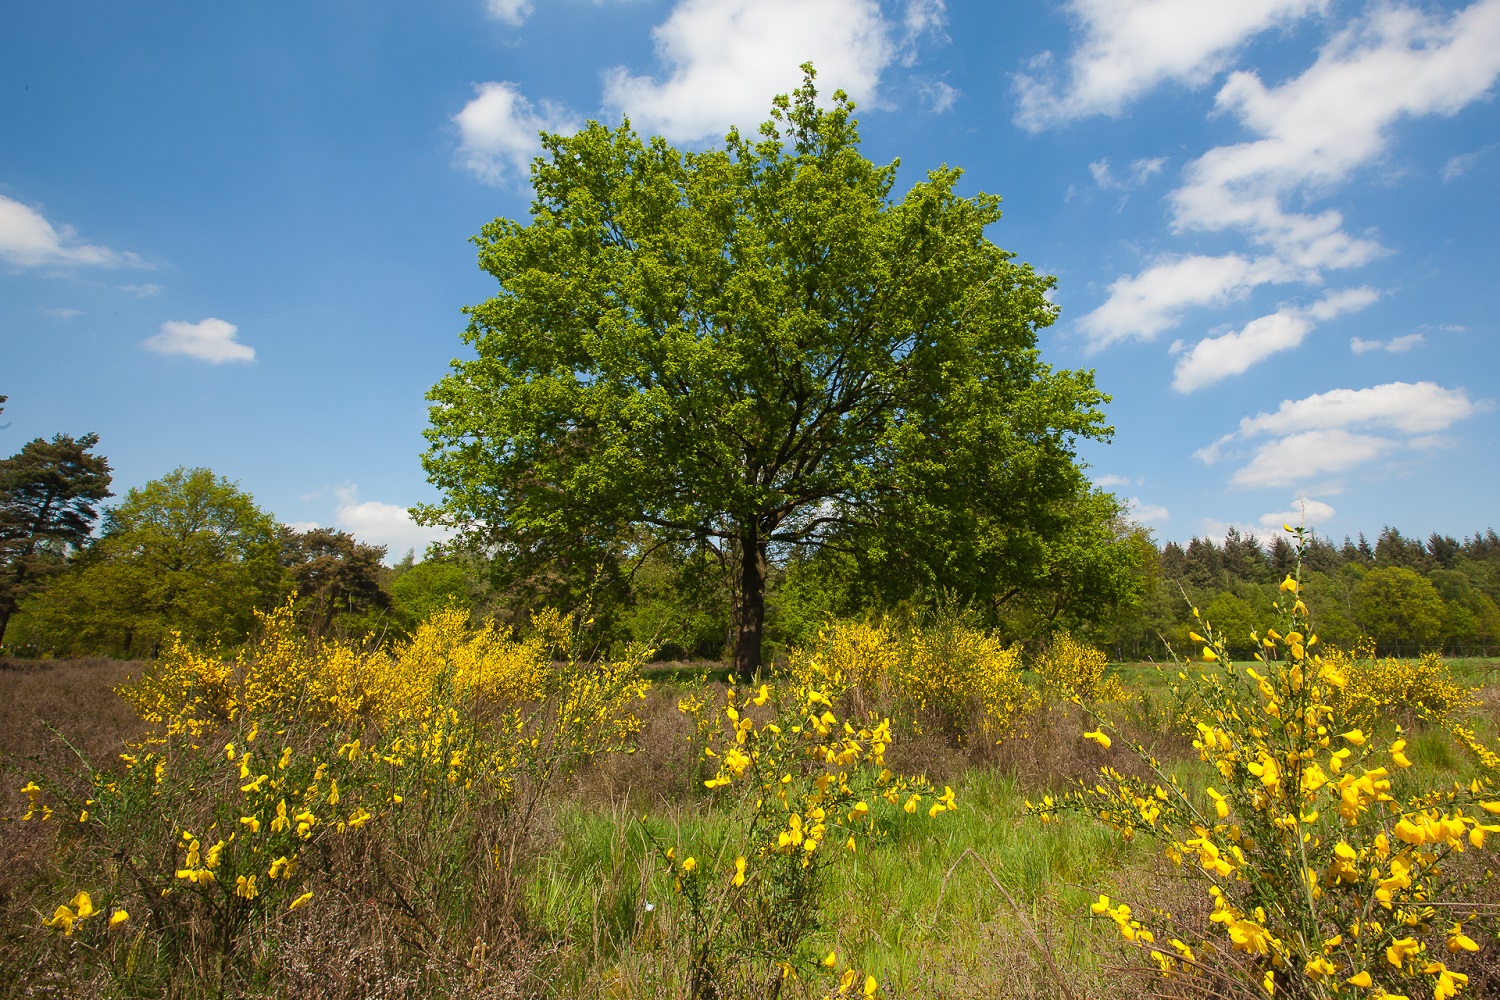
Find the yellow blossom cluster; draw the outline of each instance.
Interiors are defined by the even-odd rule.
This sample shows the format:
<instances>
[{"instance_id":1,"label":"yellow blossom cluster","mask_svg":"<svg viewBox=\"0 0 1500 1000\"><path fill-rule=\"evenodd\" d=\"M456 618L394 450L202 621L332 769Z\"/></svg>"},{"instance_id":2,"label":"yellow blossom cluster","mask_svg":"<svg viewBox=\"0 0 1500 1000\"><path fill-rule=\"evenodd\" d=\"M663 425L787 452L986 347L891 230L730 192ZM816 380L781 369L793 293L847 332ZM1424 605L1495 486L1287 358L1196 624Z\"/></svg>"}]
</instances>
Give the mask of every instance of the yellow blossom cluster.
<instances>
[{"instance_id":1,"label":"yellow blossom cluster","mask_svg":"<svg viewBox=\"0 0 1500 1000\"><path fill-rule=\"evenodd\" d=\"M1125 693L1116 677L1105 675L1109 657L1103 652L1077 640L1068 631L1060 631L1052 636L1033 665L1043 684L1045 691L1067 700L1082 699L1091 702L1124 700Z\"/></svg>"},{"instance_id":2,"label":"yellow blossom cluster","mask_svg":"<svg viewBox=\"0 0 1500 1000\"><path fill-rule=\"evenodd\" d=\"M1419 720L1440 725L1462 717L1477 707L1473 691L1453 680L1439 653L1429 653L1415 660L1375 657L1372 643L1368 643L1351 652L1334 649L1323 653L1323 659L1347 679L1331 700L1333 710L1346 724L1368 728L1388 719L1410 723Z\"/></svg>"},{"instance_id":3,"label":"yellow blossom cluster","mask_svg":"<svg viewBox=\"0 0 1500 1000\"><path fill-rule=\"evenodd\" d=\"M706 739L703 754L713 773L702 784L721 801L732 830L717 851L720 860L710 861L699 852L677 863L675 846L658 848L684 903L699 960L708 963L724 937L753 942L742 953L763 956L785 974L815 968L809 942L816 929L828 870L880 840L896 819L921 812L932 818L959 806L951 787L938 793L925 778L897 775L885 763L893 738L890 720L868 713L861 721L842 717L822 666L801 658L798 674L745 691L730 687L721 698L684 697L678 708L695 718ZM831 996L874 996L874 979L861 986L848 969Z\"/></svg>"},{"instance_id":4,"label":"yellow blossom cluster","mask_svg":"<svg viewBox=\"0 0 1500 1000\"><path fill-rule=\"evenodd\" d=\"M1093 912L1112 918L1125 938L1143 948L1164 975L1191 974L1218 948L1248 956L1259 984L1270 994L1283 985L1295 996L1338 993L1378 998L1429 993L1440 1000L1463 989L1467 975L1447 963L1475 947L1465 925L1493 927L1495 915L1465 905L1476 886L1454 855L1485 848L1500 810L1500 759L1468 730L1457 726L1453 733L1481 765L1481 775L1467 782L1398 797L1391 775L1412 766L1403 733L1382 739L1336 714L1349 680L1349 660L1320 654L1293 576L1282 583L1282 626L1254 636L1259 648L1255 667L1237 667L1209 623L1200 623L1203 668L1184 667L1177 676L1199 706L1194 745L1214 780L1201 794L1189 792L1137 743L1129 747L1157 780L1144 782L1103 767L1098 782L1027 807L1046 822L1072 810L1088 812L1128 837L1144 834L1158 841L1169 861L1203 883L1212 905L1210 922L1224 937L1189 945L1173 937L1170 952L1124 907L1101 897ZM1105 724L1086 736L1108 746Z\"/></svg>"},{"instance_id":5,"label":"yellow blossom cluster","mask_svg":"<svg viewBox=\"0 0 1500 1000\"><path fill-rule=\"evenodd\" d=\"M1021 650L980 629L957 621L941 622L937 627L898 629L888 621L874 624L867 622L836 622L821 630L816 645L791 650L789 674L808 678L836 700L847 697L857 711L890 704L914 727L933 722L961 740L978 737L997 743L1010 733L1014 722L1036 704L1036 694L1023 682Z\"/></svg>"},{"instance_id":6,"label":"yellow blossom cluster","mask_svg":"<svg viewBox=\"0 0 1500 1000\"><path fill-rule=\"evenodd\" d=\"M212 922L226 942L259 911L300 909L314 899L316 876L306 859L325 856L324 842L382 824L398 813L421 810L425 820L459 824L484 801L504 803L522 780L534 788L564 779L582 758L623 748L641 725L633 710L649 687L640 674L641 650L620 661L598 664L553 660L553 650L571 639L571 625L554 611L537 614L532 636L522 639L487 623L474 629L462 613L440 610L390 653L334 642L314 645L296 629L290 604L262 617L257 635L233 662L175 641L144 674L119 688L151 728L121 756L124 772L115 778L97 773L89 799L66 807L110 853L135 859L115 872L133 883L120 889L146 899L156 919ZM140 830L165 824L165 839L176 845L170 870L158 871L155 861L137 857ZM53 818L41 785L27 784L28 820ZM60 910L47 925L65 930L87 917L75 903L70 918Z\"/></svg>"}]
</instances>

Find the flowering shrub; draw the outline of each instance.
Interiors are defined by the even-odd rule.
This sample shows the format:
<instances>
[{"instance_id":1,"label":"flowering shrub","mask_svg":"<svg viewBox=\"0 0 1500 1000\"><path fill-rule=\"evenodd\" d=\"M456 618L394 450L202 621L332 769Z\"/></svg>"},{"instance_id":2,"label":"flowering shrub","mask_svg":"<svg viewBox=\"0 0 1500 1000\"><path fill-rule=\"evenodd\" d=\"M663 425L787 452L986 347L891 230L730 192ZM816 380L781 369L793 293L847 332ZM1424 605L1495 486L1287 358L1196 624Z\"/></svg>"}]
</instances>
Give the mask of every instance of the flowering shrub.
<instances>
[{"instance_id":1,"label":"flowering shrub","mask_svg":"<svg viewBox=\"0 0 1500 1000\"><path fill-rule=\"evenodd\" d=\"M1043 683L1045 690L1066 700L1080 699L1091 702L1124 700L1126 694L1116 678L1104 676L1109 660L1105 653L1075 640L1069 632L1063 631L1054 634L1033 665Z\"/></svg>"},{"instance_id":2,"label":"flowering shrub","mask_svg":"<svg viewBox=\"0 0 1500 1000\"><path fill-rule=\"evenodd\" d=\"M1374 656L1373 644L1366 644L1351 654L1336 649L1325 652L1323 657L1346 677L1346 684L1336 692L1332 702L1335 713L1350 724L1369 728L1383 721L1395 720L1410 724L1420 720L1436 725L1443 725L1472 711L1476 704L1472 691L1454 681L1439 653L1428 653L1416 660L1403 660L1390 657L1379 659Z\"/></svg>"},{"instance_id":3,"label":"flowering shrub","mask_svg":"<svg viewBox=\"0 0 1500 1000\"><path fill-rule=\"evenodd\" d=\"M918 731L931 724L962 742L977 738L997 743L1009 734L1014 720L1030 711L1037 699L1021 678L1021 650L955 617L946 617L932 625L899 631L889 623L835 622L820 632L817 646L790 651L790 674L809 678L835 702L845 697L858 711L887 706Z\"/></svg>"},{"instance_id":4,"label":"flowering shrub","mask_svg":"<svg viewBox=\"0 0 1500 1000\"><path fill-rule=\"evenodd\" d=\"M143 740L126 748L120 775L94 774L89 797L79 803L30 782L25 820L60 819L114 860L99 875L105 901L125 901L169 948L231 955L250 924L315 905L323 892L348 892L351 882L371 878L415 934L440 940L425 912L439 908L456 872L476 866L507 870L540 796L587 757L625 749L640 724L631 707L645 695L639 653L615 663L553 665L554 647L571 647L572 627L554 612L537 615L534 636L518 640L505 629L468 627L466 613L437 612L389 655L335 642L314 646L296 631L290 604L262 618L259 635L233 664L177 642L142 676L119 690L153 728ZM46 923L66 936L86 917L77 902L92 900L86 891ZM378 832L383 847L365 862L351 861L375 849L369 838ZM385 852L400 860L383 868Z\"/></svg>"},{"instance_id":5,"label":"flowering shrub","mask_svg":"<svg viewBox=\"0 0 1500 1000\"><path fill-rule=\"evenodd\" d=\"M811 942L817 929L822 898L834 869L881 839L889 829L880 817L923 813L931 819L958 806L951 787L938 794L925 778L899 776L886 767L885 754L893 739L890 721L872 714L858 721L837 716L827 662L798 656L796 674L747 694L732 688L712 707L703 699L684 699L679 708L697 718L709 737L703 755L717 767L705 783L728 812L731 831L713 858L697 852L679 859L677 845L657 847L688 913L693 995L709 993L721 977L780 979L837 968L835 952L820 959ZM829 993L839 997L874 996L876 980L847 968ZM848 639L831 644L835 651L855 645ZM869 661L857 657L856 670Z\"/></svg>"},{"instance_id":6,"label":"flowering shrub","mask_svg":"<svg viewBox=\"0 0 1500 1000\"><path fill-rule=\"evenodd\" d=\"M1388 743L1339 718L1333 708L1350 682L1341 659L1319 655L1295 577L1282 583L1281 624L1260 636L1256 668L1235 668L1219 635L1205 622L1199 641L1206 667L1178 674L1199 695L1195 745L1214 782L1200 794L1187 791L1138 745L1130 747L1156 778L1137 781L1105 766L1098 782L1064 797L1027 806L1045 822L1070 809L1090 813L1128 838L1141 834L1157 840L1169 860L1202 885L1212 909L1208 936L1197 936L1165 915L1148 916L1101 895L1092 912L1113 921L1124 938L1143 949L1165 977L1213 970L1212 956L1227 951L1240 954L1265 992L1304 997L1338 995L1389 997L1430 993L1437 1000L1454 996L1467 982L1462 956L1477 949L1477 928L1494 931L1494 906L1473 905L1484 880L1458 858L1467 850L1484 850L1500 813L1499 760L1462 725L1452 731L1478 761L1482 775L1465 784L1397 797L1391 776L1411 764L1400 732ZM1108 748L1112 740L1102 724L1086 737Z\"/></svg>"}]
</instances>

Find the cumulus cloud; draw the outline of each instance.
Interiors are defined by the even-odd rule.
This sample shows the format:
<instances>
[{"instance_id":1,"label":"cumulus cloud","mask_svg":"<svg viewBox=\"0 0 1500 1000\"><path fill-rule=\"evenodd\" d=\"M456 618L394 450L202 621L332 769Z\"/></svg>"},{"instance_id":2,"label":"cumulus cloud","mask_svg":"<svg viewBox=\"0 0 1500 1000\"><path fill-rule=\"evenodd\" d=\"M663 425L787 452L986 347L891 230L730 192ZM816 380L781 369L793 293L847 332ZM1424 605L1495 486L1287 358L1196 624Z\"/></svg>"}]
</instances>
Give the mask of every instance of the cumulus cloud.
<instances>
[{"instance_id":1,"label":"cumulus cloud","mask_svg":"<svg viewBox=\"0 0 1500 1000\"><path fill-rule=\"evenodd\" d=\"M1123 277L1110 284L1108 300L1079 321L1078 328L1086 337L1091 351L1129 338L1150 340L1163 331L1179 325L1185 308L1223 305L1239 299L1261 284L1295 281L1300 273L1274 258L1250 258L1232 254L1217 257L1197 255L1166 258L1134 276Z\"/></svg>"},{"instance_id":2,"label":"cumulus cloud","mask_svg":"<svg viewBox=\"0 0 1500 1000\"><path fill-rule=\"evenodd\" d=\"M1137 485L1137 482L1128 477L1115 474L1106 474L1094 479L1092 484L1102 489L1106 489L1116 486L1124 486Z\"/></svg>"},{"instance_id":3,"label":"cumulus cloud","mask_svg":"<svg viewBox=\"0 0 1500 1000\"><path fill-rule=\"evenodd\" d=\"M420 526L413 521L407 508L378 501L359 499L357 487L349 486L336 490L339 501L335 514L336 526L368 544L385 546L389 557L398 558L408 550L424 551L430 543L447 540L453 533L445 528Z\"/></svg>"},{"instance_id":4,"label":"cumulus cloud","mask_svg":"<svg viewBox=\"0 0 1500 1000\"><path fill-rule=\"evenodd\" d=\"M1324 502L1299 496L1292 499L1292 508L1287 510L1267 513L1260 516L1259 524L1262 529L1274 532L1282 529L1286 525L1313 528L1330 520L1336 512L1334 507Z\"/></svg>"},{"instance_id":5,"label":"cumulus cloud","mask_svg":"<svg viewBox=\"0 0 1500 1000\"><path fill-rule=\"evenodd\" d=\"M38 210L0 194L0 258L15 266L30 267L65 265L120 266L140 266L144 263L135 254L79 241L75 230L67 225L55 226Z\"/></svg>"},{"instance_id":6,"label":"cumulus cloud","mask_svg":"<svg viewBox=\"0 0 1500 1000\"><path fill-rule=\"evenodd\" d=\"M801 81L801 63L814 62L825 94L842 87L859 104L876 102L881 74L900 54L902 43L875 0L679 0L668 19L653 30L656 52L665 69L663 76L635 75L621 65L605 72L604 104L629 116L636 127L683 143L721 136L731 125L750 128L763 120L773 96L793 90ZM931 30L943 6L936 3L908 4L906 32Z\"/></svg>"},{"instance_id":7,"label":"cumulus cloud","mask_svg":"<svg viewBox=\"0 0 1500 1000\"><path fill-rule=\"evenodd\" d=\"M1417 383L1395 382L1358 390L1337 389L1296 400L1285 400L1277 410L1243 418L1235 431L1194 453L1194 457L1207 463L1219 462L1235 444L1250 444L1254 449L1248 461L1231 476L1230 485L1245 488L1290 485L1323 475L1342 473L1403 449L1422 449L1448 443L1441 433L1457 423L1489 408L1489 404L1472 400L1463 389L1448 389L1426 381Z\"/></svg>"},{"instance_id":8,"label":"cumulus cloud","mask_svg":"<svg viewBox=\"0 0 1500 1000\"><path fill-rule=\"evenodd\" d=\"M1212 231L1239 228L1283 258L1307 269L1357 267L1384 251L1377 241L1344 232L1342 215L1333 209L1314 214L1288 210L1284 203L1293 197L1324 191L1386 152L1391 126L1401 118L1454 113L1486 93L1500 73L1500 0L1483 0L1446 18L1409 7L1383 6L1335 35L1309 70L1279 86L1269 89L1253 71L1233 72L1215 98L1219 110L1232 114L1260 138L1210 150L1185 168L1186 183L1171 196L1176 229Z\"/></svg>"},{"instance_id":9,"label":"cumulus cloud","mask_svg":"<svg viewBox=\"0 0 1500 1000\"><path fill-rule=\"evenodd\" d=\"M152 351L164 354L177 354L216 364L234 362L252 362L256 356L254 348L237 341L238 327L218 318L209 317L197 323L170 321L162 323L158 333L142 341L143 346Z\"/></svg>"},{"instance_id":10,"label":"cumulus cloud","mask_svg":"<svg viewBox=\"0 0 1500 1000\"><path fill-rule=\"evenodd\" d=\"M1393 338L1387 341L1363 339L1357 336L1351 338L1350 345L1352 352L1357 355L1375 351L1382 351L1392 353L1402 353L1412 349L1424 343L1425 339L1424 335L1420 333L1414 333Z\"/></svg>"},{"instance_id":11,"label":"cumulus cloud","mask_svg":"<svg viewBox=\"0 0 1500 1000\"><path fill-rule=\"evenodd\" d=\"M571 134L580 127L579 117L549 100L535 106L522 95L518 85L510 82L487 82L475 86L475 96L452 118L460 132L459 155L463 165L487 183L501 184L509 177L527 177L531 161L542 152L540 131Z\"/></svg>"},{"instance_id":12,"label":"cumulus cloud","mask_svg":"<svg viewBox=\"0 0 1500 1000\"><path fill-rule=\"evenodd\" d=\"M1128 103L1163 82L1171 80L1201 86L1225 66L1228 56L1245 41L1268 29L1284 25L1325 8L1328 0L1072 0L1068 7L1084 37L1069 59L1061 78L1044 78L1051 64L1050 53L1033 61L1030 73L1017 74L1013 83L1018 102L1015 122L1034 132L1092 114L1118 115Z\"/></svg>"},{"instance_id":13,"label":"cumulus cloud","mask_svg":"<svg viewBox=\"0 0 1500 1000\"><path fill-rule=\"evenodd\" d=\"M1340 314L1360 310L1377 301L1379 293L1373 289L1361 287L1331 292L1309 308L1284 306L1275 313L1252 320L1240 330L1201 340L1180 356L1175 368L1173 389L1185 393L1204 388L1230 376L1240 374L1274 354L1298 347L1317 322L1331 319Z\"/></svg>"}]
</instances>

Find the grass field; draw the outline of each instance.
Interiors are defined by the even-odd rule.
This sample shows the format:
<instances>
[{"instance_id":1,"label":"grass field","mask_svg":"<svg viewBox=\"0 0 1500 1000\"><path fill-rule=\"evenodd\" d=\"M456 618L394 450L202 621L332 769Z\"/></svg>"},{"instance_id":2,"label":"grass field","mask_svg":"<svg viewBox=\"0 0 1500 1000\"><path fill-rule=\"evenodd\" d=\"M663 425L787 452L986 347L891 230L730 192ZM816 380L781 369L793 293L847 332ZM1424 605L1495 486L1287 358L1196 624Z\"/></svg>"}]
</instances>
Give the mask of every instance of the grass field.
<instances>
[{"instance_id":1,"label":"grass field","mask_svg":"<svg viewBox=\"0 0 1500 1000\"><path fill-rule=\"evenodd\" d=\"M824 995L830 981L807 974L773 983L729 979L707 991L685 978L684 942L692 930L661 846L696 855L706 869L734 868L734 818L704 789L691 722L677 708L682 694L720 695L725 684L716 664L676 664L647 668L654 685L638 708L642 725L632 751L593 758L527 814L524 848L498 876L458 875L474 884L433 907L449 925L419 928L425 919L396 890L360 882L305 920L268 916L220 956L221 967L173 968L162 942L154 965L111 937L61 939L40 922L104 863L49 826L11 821L28 806L20 785L36 775L81 789L91 768L119 770L118 754L146 728L111 688L142 665L98 661L0 664L0 750L4 764L0 840L0 996L510 996L599 997ZM1128 697L1105 708L1121 738L1109 749L1079 737L1098 723L1065 703L1036 711L999 747L937 735L899 734L889 749L889 768L953 788L959 807L938 817L898 814L885 824L883 839L841 866L835 888L823 898L803 951L876 978L882 997L980 997L1253 996L1232 983L1161 981L1108 920L1090 919L1090 904L1102 894L1207 927L1205 899L1145 839L1130 841L1083 815L1045 826L1025 814L1024 802L1094 777L1102 764L1130 774L1140 767L1121 743L1140 742L1193 794L1200 794L1212 775L1172 717L1170 677L1149 663L1111 666ZM1411 789L1472 779L1475 766L1439 736L1418 733L1411 739L1414 768L1398 777ZM1452 676L1479 689L1477 723L1491 737L1500 690L1492 684L1496 661L1450 663ZM1488 939L1467 964L1472 996L1500 992L1500 947ZM496 826L516 821L496 813Z\"/></svg>"}]
</instances>

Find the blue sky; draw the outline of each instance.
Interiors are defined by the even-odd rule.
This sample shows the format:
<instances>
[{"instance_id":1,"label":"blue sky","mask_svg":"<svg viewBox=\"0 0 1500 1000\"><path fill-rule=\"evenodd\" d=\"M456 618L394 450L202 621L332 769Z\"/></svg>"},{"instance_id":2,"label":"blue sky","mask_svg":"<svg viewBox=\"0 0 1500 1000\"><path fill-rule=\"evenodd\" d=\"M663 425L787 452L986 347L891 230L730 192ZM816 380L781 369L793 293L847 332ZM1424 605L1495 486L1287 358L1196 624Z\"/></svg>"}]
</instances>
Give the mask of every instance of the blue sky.
<instances>
[{"instance_id":1,"label":"blue sky","mask_svg":"<svg viewBox=\"0 0 1500 1000\"><path fill-rule=\"evenodd\" d=\"M732 123L752 129L810 59L826 92L841 86L858 101L867 156L901 160L903 186L940 163L964 167L966 189L1002 195L1006 214L991 238L1057 278L1061 319L1041 337L1053 365L1095 368L1117 436L1081 450L1096 480L1120 494L1161 540L1280 525L1293 512L1335 539L1392 524L1411 534L1467 534L1496 524L1500 274L1500 0L1418 5L1307 0L1107 0L1014 4L977 0L436 0L425 4L7 4L0 12L0 392L8 396L0 454L42 434L99 432L120 492L181 466L206 466L238 482L283 522L339 526L398 554L432 537L405 517L408 504L436 499L420 468L426 392L461 350L462 308L495 292L466 240L493 216L525 217L537 129L570 130L588 118L631 123L688 148L716 142Z\"/></svg>"}]
</instances>

